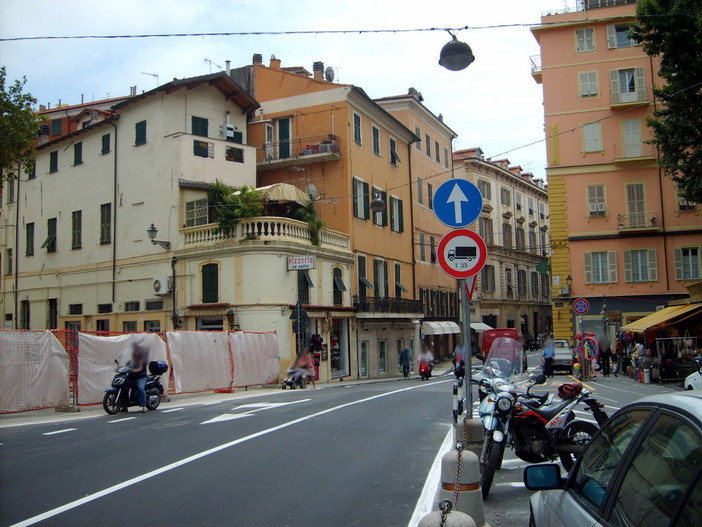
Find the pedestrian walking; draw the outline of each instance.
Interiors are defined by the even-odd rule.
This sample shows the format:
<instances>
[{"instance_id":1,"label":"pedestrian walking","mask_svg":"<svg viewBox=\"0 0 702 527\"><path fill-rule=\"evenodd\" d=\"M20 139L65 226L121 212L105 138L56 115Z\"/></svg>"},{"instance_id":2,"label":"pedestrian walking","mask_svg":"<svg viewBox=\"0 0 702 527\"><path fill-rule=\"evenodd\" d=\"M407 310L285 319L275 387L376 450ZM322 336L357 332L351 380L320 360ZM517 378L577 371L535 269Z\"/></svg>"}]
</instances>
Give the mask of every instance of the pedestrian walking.
<instances>
[{"instance_id":1,"label":"pedestrian walking","mask_svg":"<svg viewBox=\"0 0 702 527\"><path fill-rule=\"evenodd\" d=\"M600 364L601 370L603 377L609 377L610 373L610 363L612 355L611 349L611 345L607 339L603 339L600 348L599 360Z\"/></svg>"},{"instance_id":2,"label":"pedestrian walking","mask_svg":"<svg viewBox=\"0 0 702 527\"><path fill-rule=\"evenodd\" d=\"M542 352L543 368L543 372L546 377L553 377L553 365L555 354L555 350L553 338L549 337L546 341L543 348Z\"/></svg>"},{"instance_id":3,"label":"pedestrian walking","mask_svg":"<svg viewBox=\"0 0 702 527\"><path fill-rule=\"evenodd\" d=\"M399 353L398 361L402 368L403 377L408 379L410 370L410 358L411 354L410 349L406 347Z\"/></svg>"}]
</instances>

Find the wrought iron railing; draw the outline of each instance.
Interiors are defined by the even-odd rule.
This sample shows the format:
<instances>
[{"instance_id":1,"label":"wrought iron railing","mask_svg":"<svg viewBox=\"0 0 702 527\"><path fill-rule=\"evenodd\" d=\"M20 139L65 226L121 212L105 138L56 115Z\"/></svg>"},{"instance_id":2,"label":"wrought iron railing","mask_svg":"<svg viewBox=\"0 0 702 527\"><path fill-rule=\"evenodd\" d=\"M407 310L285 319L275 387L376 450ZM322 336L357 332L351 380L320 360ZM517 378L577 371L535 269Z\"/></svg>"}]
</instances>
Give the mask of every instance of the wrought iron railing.
<instances>
[{"instance_id":1,"label":"wrought iron railing","mask_svg":"<svg viewBox=\"0 0 702 527\"><path fill-rule=\"evenodd\" d=\"M651 90L646 88L641 88L633 91L627 91L615 90L611 91L611 105L621 105L642 103L651 100Z\"/></svg>"},{"instance_id":2,"label":"wrought iron railing","mask_svg":"<svg viewBox=\"0 0 702 527\"><path fill-rule=\"evenodd\" d=\"M314 156L318 157L325 154L340 157L339 137L333 134L328 134L319 136L298 138L294 139L276 142L266 143L262 146L257 148L257 156L256 158L258 163L275 162L290 159L296 159Z\"/></svg>"},{"instance_id":3,"label":"wrought iron railing","mask_svg":"<svg viewBox=\"0 0 702 527\"><path fill-rule=\"evenodd\" d=\"M613 155L614 159L654 158L656 155L655 147L653 144L649 144L642 141L629 141L631 142L616 143L613 147Z\"/></svg>"},{"instance_id":4,"label":"wrought iron railing","mask_svg":"<svg viewBox=\"0 0 702 527\"><path fill-rule=\"evenodd\" d=\"M657 212L646 211L644 212L638 212L622 214L617 214L618 228L619 231L634 229L655 229L659 228L659 216Z\"/></svg>"},{"instance_id":5,"label":"wrought iron railing","mask_svg":"<svg viewBox=\"0 0 702 527\"><path fill-rule=\"evenodd\" d=\"M389 298L365 297L353 296L353 302L358 312L371 313L423 313L423 309L421 301L401 298Z\"/></svg>"}]
</instances>

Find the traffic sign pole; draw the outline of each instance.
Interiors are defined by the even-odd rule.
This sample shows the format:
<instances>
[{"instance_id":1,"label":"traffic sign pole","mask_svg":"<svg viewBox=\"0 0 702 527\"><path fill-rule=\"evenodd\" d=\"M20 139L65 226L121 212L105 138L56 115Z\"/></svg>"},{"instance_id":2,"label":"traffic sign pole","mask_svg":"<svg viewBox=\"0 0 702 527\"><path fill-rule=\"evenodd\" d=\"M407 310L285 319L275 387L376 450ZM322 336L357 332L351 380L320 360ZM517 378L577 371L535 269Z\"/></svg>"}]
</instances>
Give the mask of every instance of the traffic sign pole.
<instances>
[{"instance_id":1,"label":"traffic sign pole","mask_svg":"<svg viewBox=\"0 0 702 527\"><path fill-rule=\"evenodd\" d=\"M461 282L461 298L463 315L462 326L462 334L463 346L465 350L465 355L464 359L466 363L464 381L464 388L466 395L466 414L465 419L473 419L473 403L471 379L472 379L472 354L470 320L470 302L468 296L469 279L463 279Z\"/></svg>"}]
</instances>

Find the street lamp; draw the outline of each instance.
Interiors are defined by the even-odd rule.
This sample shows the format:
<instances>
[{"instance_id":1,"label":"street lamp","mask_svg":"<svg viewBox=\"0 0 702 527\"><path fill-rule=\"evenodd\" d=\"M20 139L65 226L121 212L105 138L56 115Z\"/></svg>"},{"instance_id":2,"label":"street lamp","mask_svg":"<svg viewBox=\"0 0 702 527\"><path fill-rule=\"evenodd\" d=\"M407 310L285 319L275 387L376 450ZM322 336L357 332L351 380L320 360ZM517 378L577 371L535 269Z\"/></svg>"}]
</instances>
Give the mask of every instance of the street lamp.
<instances>
[{"instance_id":1,"label":"street lamp","mask_svg":"<svg viewBox=\"0 0 702 527\"><path fill-rule=\"evenodd\" d=\"M445 44L440 53L439 64L447 69L451 71L459 71L468 67L475 59L470 46L464 42L458 41L455 35L450 32L448 33L452 36L452 40Z\"/></svg>"},{"instance_id":2,"label":"street lamp","mask_svg":"<svg viewBox=\"0 0 702 527\"><path fill-rule=\"evenodd\" d=\"M235 312L230 308L225 314L229 327L230 330L234 329L235 316Z\"/></svg>"},{"instance_id":3,"label":"street lamp","mask_svg":"<svg viewBox=\"0 0 702 527\"><path fill-rule=\"evenodd\" d=\"M569 274L566 279L566 283L569 289L569 291L572 286L573 280L573 279L571 275Z\"/></svg>"},{"instance_id":4,"label":"street lamp","mask_svg":"<svg viewBox=\"0 0 702 527\"><path fill-rule=\"evenodd\" d=\"M147 230L147 234L153 245L160 245L165 251L170 251L171 245L169 241L163 241L154 239L157 237L158 230L153 223Z\"/></svg>"},{"instance_id":5,"label":"street lamp","mask_svg":"<svg viewBox=\"0 0 702 527\"><path fill-rule=\"evenodd\" d=\"M378 213L383 212L386 208L386 204L381 198L379 194L375 193L373 199L370 204L370 208L373 213Z\"/></svg>"}]
</instances>

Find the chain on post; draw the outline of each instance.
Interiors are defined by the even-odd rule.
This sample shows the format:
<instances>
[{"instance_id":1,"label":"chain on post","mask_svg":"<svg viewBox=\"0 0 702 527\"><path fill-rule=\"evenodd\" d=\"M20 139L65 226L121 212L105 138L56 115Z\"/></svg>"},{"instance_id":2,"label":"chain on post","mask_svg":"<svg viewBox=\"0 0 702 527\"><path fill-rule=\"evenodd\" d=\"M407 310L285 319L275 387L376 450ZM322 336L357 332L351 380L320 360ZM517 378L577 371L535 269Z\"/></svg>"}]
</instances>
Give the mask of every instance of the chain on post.
<instances>
[{"instance_id":1,"label":"chain on post","mask_svg":"<svg viewBox=\"0 0 702 527\"><path fill-rule=\"evenodd\" d=\"M459 441L456 445L456 449L458 452L458 458L456 474L456 481L454 493L453 508L456 508L458 503L460 492L461 473L462 459L462 452L464 448L464 443Z\"/></svg>"},{"instance_id":2,"label":"chain on post","mask_svg":"<svg viewBox=\"0 0 702 527\"><path fill-rule=\"evenodd\" d=\"M440 523L440 527L445 527L446 517L451 511L453 507L449 500L443 500L439 503L439 507L441 515Z\"/></svg>"}]
</instances>

